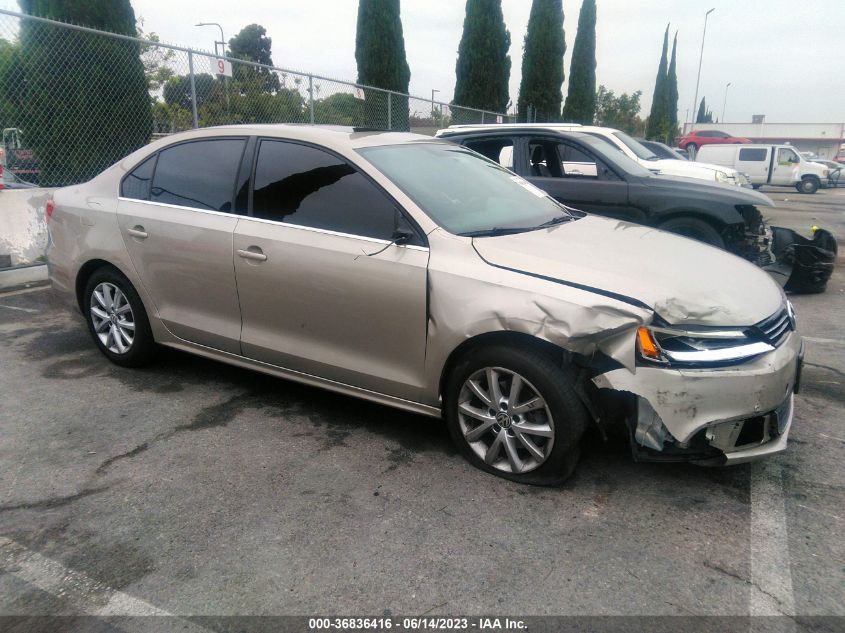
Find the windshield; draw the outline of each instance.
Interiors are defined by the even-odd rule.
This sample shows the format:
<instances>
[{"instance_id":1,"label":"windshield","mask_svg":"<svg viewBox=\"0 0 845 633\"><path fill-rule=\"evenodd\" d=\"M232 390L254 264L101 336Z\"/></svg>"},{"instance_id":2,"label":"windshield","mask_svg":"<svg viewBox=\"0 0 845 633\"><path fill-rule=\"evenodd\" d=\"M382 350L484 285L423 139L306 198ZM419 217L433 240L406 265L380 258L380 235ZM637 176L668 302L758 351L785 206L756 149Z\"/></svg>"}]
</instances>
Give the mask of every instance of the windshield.
<instances>
[{"instance_id":1,"label":"windshield","mask_svg":"<svg viewBox=\"0 0 845 633\"><path fill-rule=\"evenodd\" d=\"M653 152L625 133L620 131L614 131L612 134L617 138L639 158L645 160L658 160L658 158Z\"/></svg>"},{"instance_id":2,"label":"windshield","mask_svg":"<svg viewBox=\"0 0 845 633\"><path fill-rule=\"evenodd\" d=\"M566 209L541 190L495 163L463 147L444 143L415 143L364 148L357 151L401 189L439 225L454 234L476 236L493 235L526 231L573 219Z\"/></svg>"}]
</instances>

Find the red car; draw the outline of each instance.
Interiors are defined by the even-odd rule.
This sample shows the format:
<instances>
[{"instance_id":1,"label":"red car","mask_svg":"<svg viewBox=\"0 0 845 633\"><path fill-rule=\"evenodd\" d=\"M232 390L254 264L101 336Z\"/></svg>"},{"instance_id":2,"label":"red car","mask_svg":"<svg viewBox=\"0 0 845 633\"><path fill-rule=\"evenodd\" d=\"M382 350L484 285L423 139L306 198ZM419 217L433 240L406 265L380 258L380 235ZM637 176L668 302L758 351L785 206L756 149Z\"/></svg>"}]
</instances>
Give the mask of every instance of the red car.
<instances>
[{"instance_id":1,"label":"red car","mask_svg":"<svg viewBox=\"0 0 845 633\"><path fill-rule=\"evenodd\" d=\"M694 152L702 146L709 144L742 144L753 143L750 139L739 137L734 137L721 131L711 130L698 130L689 133L679 139L678 146L682 149L690 149Z\"/></svg>"}]
</instances>

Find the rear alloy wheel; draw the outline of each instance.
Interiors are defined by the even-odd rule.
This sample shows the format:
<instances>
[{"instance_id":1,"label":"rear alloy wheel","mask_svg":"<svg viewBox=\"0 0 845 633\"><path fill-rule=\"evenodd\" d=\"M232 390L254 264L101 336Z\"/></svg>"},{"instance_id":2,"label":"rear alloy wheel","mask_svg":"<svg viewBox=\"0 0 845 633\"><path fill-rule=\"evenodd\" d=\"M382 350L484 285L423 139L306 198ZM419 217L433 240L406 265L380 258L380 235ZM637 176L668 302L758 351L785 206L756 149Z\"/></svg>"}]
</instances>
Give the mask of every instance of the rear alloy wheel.
<instances>
[{"instance_id":1,"label":"rear alloy wheel","mask_svg":"<svg viewBox=\"0 0 845 633\"><path fill-rule=\"evenodd\" d=\"M724 240L714 227L702 220L688 217L671 218L657 227L663 230L697 240L721 249L725 249L725 244Z\"/></svg>"},{"instance_id":2,"label":"rear alloy wheel","mask_svg":"<svg viewBox=\"0 0 845 633\"><path fill-rule=\"evenodd\" d=\"M134 367L146 364L155 353L156 347L147 316L140 298L131 283L116 268L104 267L94 272L86 285L84 306L86 310L85 316L94 339L102 353L118 365Z\"/></svg>"},{"instance_id":3,"label":"rear alloy wheel","mask_svg":"<svg viewBox=\"0 0 845 633\"><path fill-rule=\"evenodd\" d=\"M560 366L550 355L536 349L498 346L471 350L456 366L450 374L444 399L445 416L452 439L472 464L488 472L523 483L542 485L558 485L567 479L576 466L580 450L580 440L587 425L587 413L574 389L573 373Z\"/></svg>"},{"instance_id":4,"label":"rear alloy wheel","mask_svg":"<svg viewBox=\"0 0 845 633\"><path fill-rule=\"evenodd\" d=\"M820 186L820 182L814 178L804 178L796 187L800 193L808 194L812 194L816 193Z\"/></svg>"}]
</instances>

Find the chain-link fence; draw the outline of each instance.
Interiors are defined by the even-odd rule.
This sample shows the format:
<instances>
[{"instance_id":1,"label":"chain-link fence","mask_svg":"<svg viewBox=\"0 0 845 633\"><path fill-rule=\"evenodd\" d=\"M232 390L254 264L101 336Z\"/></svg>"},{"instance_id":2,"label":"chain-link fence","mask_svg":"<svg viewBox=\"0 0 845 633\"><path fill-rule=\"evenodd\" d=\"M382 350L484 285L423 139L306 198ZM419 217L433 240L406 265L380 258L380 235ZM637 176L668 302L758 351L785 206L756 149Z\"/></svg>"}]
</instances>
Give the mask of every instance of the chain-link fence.
<instances>
[{"instance_id":1,"label":"chain-link fence","mask_svg":"<svg viewBox=\"0 0 845 633\"><path fill-rule=\"evenodd\" d=\"M0 10L0 124L3 130L0 166L5 165L2 181L57 186L82 182L155 137L197 127L246 123L330 124L430 134L453 123L508 122L507 115L461 107L335 79L214 55L209 53Z\"/></svg>"}]
</instances>

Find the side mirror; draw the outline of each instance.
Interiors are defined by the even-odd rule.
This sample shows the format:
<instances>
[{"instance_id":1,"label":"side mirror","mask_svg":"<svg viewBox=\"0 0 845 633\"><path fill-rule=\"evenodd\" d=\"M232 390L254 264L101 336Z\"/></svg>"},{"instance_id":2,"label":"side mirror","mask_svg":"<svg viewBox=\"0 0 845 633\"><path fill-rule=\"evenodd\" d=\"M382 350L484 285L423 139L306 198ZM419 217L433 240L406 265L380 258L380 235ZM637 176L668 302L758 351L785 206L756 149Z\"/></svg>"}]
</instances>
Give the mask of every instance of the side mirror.
<instances>
[{"instance_id":1,"label":"side mirror","mask_svg":"<svg viewBox=\"0 0 845 633\"><path fill-rule=\"evenodd\" d=\"M394 232L391 240L393 244L398 245L404 245L411 241L415 234L409 229L405 228L397 228Z\"/></svg>"}]
</instances>

